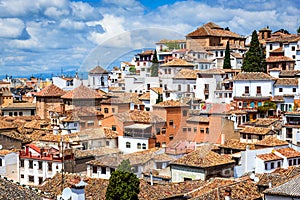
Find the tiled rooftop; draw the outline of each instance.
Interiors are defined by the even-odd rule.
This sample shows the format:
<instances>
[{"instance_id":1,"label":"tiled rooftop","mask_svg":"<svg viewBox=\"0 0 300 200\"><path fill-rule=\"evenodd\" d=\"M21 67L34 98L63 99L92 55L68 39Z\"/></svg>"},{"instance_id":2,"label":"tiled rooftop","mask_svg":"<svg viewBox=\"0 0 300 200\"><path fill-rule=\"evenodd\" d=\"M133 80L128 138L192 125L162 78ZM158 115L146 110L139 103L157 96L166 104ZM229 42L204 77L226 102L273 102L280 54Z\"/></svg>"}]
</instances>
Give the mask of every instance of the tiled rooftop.
<instances>
[{"instance_id":1,"label":"tiled rooftop","mask_svg":"<svg viewBox=\"0 0 300 200\"><path fill-rule=\"evenodd\" d=\"M107 74L108 72L108 71L104 69L100 66L96 66L96 67L89 71L89 74Z\"/></svg>"},{"instance_id":2,"label":"tiled rooftop","mask_svg":"<svg viewBox=\"0 0 300 200\"><path fill-rule=\"evenodd\" d=\"M180 59L173 59L173 60L161 65L161 67L170 66L170 67L175 66L187 66L192 67L195 65L192 63L190 63L184 60Z\"/></svg>"},{"instance_id":3,"label":"tiled rooftop","mask_svg":"<svg viewBox=\"0 0 300 200\"><path fill-rule=\"evenodd\" d=\"M189 105L180 102L179 100L175 100L171 99L173 100L167 100L154 105L154 107L186 107Z\"/></svg>"},{"instance_id":4,"label":"tiled rooftop","mask_svg":"<svg viewBox=\"0 0 300 200\"><path fill-rule=\"evenodd\" d=\"M266 59L266 63L281 62L295 62L292 58L285 56L271 56L267 58Z\"/></svg>"},{"instance_id":5,"label":"tiled rooftop","mask_svg":"<svg viewBox=\"0 0 300 200\"><path fill-rule=\"evenodd\" d=\"M273 124L279 121L278 119L274 118L257 118L257 119L254 123L255 126L262 127L262 126L265 127L271 126Z\"/></svg>"},{"instance_id":6,"label":"tiled rooftop","mask_svg":"<svg viewBox=\"0 0 300 200\"><path fill-rule=\"evenodd\" d=\"M5 107L1 109L4 110L15 109L28 108L32 108L30 109L34 108L34 109L36 108L36 104L34 103L29 103L25 102L27 103L15 103L9 104Z\"/></svg>"},{"instance_id":7,"label":"tiled rooftop","mask_svg":"<svg viewBox=\"0 0 300 200\"><path fill-rule=\"evenodd\" d=\"M161 87L151 87L150 89L154 91L154 92L158 94L162 94L163 91Z\"/></svg>"},{"instance_id":8,"label":"tiled rooftop","mask_svg":"<svg viewBox=\"0 0 300 200\"><path fill-rule=\"evenodd\" d=\"M226 140L225 143L220 145L220 147L233 149L242 150L246 150L247 145L249 145L252 149L254 148L253 145L245 143L240 142L240 140L236 139L229 139L231 140Z\"/></svg>"},{"instance_id":9,"label":"tiled rooftop","mask_svg":"<svg viewBox=\"0 0 300 200\"><path fill-rule=\"evenodd\" d=\"M280 153L282 155L288 158L300 157L300 152L297 151L292 148L288 147L286 148L276 149L276 151Z\"/></svg>"},{"instance_id":10,"label":"tiled rooftop","mask_svg":"<svg viewBox=\"0 0 300 200\"><path fill-rule=\"evenodd\" d=\"M300 183L300 175L298 175L287 182L275 187L265 190L264 193L267 194L274 196L276 195L288 197L292 199L294 199L291 197L300 197L300 189L299 191Z\"/></svg>"},{"instance_id":11,"label":"tiled rooftop","mask_svg":"<svg viewBox=\"0 0 300 200\"><path fill-rule=\"evenodd\" d=\"M281 160L283 160L283 158L280 158L282 157L275 155L277 154L271 153L267 153L265 154L261 154L257 155L257 157L265 161Z\"/></svg>"},{"instance_id":12,"label":"tiled rooftop","mask_svg":"<svg viewBox=\"0 0 300 200\"><path fill-rule=\"evenodd\" d=\"M36 96L41 97L60 97L66 93L65 91L53 84L52 84L47 87L36 93Z\"/></svg>"},{"instance_id":13,"label":"tiled rooftop","mask_svg":"<svg viewBox=\"0 0 300 200\"><path fill-rule=\"evenodd\" d=\"M269 135L271 136L266 136L263 140L259 141L256 142L255 145L266 146L271 147L280 146L287 145L288 143L288 142L281 140L280 140L275 136Z\"/></svg>"},{"instance_id":14,"label":"tiled rooftop","mask_svg":"<svg viewBox=\"0 0 300 200\"><path fill-rule=\"evenodd\" d=\"M209 117L197 116L191 116L193 117L189 117L187 120L187 122L191 122L202 123L209 123L210 120Z\"/></svg>"},{"instance_id":15,"label":"tiled rooftop","mask_svg":"<svg viewBox=\"0 0 300 200\"><path fill-rule=\"evenodd\" d=\"M235 162L234 161L218 154L210 150L210 148L206 147L203 146L203 147L192 152L172 162L174 164L184 165L196 167L205 168L210 167L227 164L232 164Z\"/></svg>"},{"instance_id":16,"label":"tiled rooftop","mask_svg":"<svg viewBox=\"0 0 300 200\"><path fill-rule=\"evenodd\" d=\"M142 94L139 98L139 100L144 100L149 101L150 99L150 92L146 92Z\"/></svg>"},{"instance_id":17,"label":"tiled rooftop","mask_svg":"<svg viewBox=\"0 0 300 200\"><path fill-rule=\"evenodd\" d=\"M300 70L284 70L280 72L279 77L295 77L296 74L300 73Z\"/></svg>"},{"instance_id":18,"label":"tiled rooftop","mask_svg":"<svg viewBox=\"0 0 300 200\"><path fill-rule=\"evenodd\" d=\"M254 134L259 135L263 135L270 134L272 133L272 129L271 128L267 128L257 127L246 126L245 128L240 131L240 133Z\"/></svg>"},{"instance_id":19,"label":"tiled rooftop","mask_svg":"<svg viewBox=\"0 0 300 200\"><path fill-rule=\"evenodd\" d=\"M238 74L232 79L235 80L274 80L274 78L267 74L262 72L243 72Z\"/></svg>"},{"instance_id":20,"label":"tiled rooftop","mask_svg":"<svg viewBox=\"0 0 300 200\"><path fill-rule=\"evenodd\" d=\"M74 152L76 158L91 156L100 157L110 155L116 154L120 154L121 152L120 150L116 148L101 147L96 149L90 150L75 150L75 154Z\"/></svg>"},{"instance_id":21,"label":"tiled rooftop","mask_svg":"<svg viewBox=\"0 0 300 200\"><path fill-rule=\"evenodd\" d=\"M125 122L145 123L149 124L150 123L163 123L166 121L160 117L157 115L156 115L151 112L138 110L131 110L129 111L115 114L115 115L120 121Z\"/></svg>"},{"instance_id":22,"label":"tiled rooftop","mask_svg":"<svg viewBox=\"0 0 300 200\"><path fill-rule=\"evenodd\" d=\"M68 92L61 97L61 98L66 99L98 99L102 98L102 95L101 95L94 90L91 89L85 86L81 85L79 87L75 88L75 89Z\"/></svg>"},{"instance_id":23,"label":"tiled rooftop","mask_svg":"<svg viewBox=\"0 0 300 200\"><path fill-rule=\"evenodd\" d=\"M277 86L298 86L298 79L288 78L279 78L278 80L277 78L274 85Z\"/></svg>"},{"instance_id":24,"label":"tiled rooftop","mask_svg":"<svg viewBox=\"0 0 300 200\"><path fill-rule=\"evenodd\" d=\"M189 69L181 69L174 77L174 79L195 79L195 81L197 77L197 73L199 72L199 70Z\"/></svg>"}]
</instances>

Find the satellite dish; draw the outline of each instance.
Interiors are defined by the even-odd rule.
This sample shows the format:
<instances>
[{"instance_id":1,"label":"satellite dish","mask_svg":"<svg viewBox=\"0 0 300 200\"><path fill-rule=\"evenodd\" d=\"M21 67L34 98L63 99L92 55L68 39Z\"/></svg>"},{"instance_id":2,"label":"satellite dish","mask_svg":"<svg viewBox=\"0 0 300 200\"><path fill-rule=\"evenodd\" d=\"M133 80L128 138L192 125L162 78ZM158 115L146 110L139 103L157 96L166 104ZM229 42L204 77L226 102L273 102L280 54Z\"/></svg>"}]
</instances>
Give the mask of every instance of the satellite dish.
<instances>
[{"instance_id":1,"label":"satellite dish","mask_svg":"<svg viewBox=\"0 0 300 200\"><path fill-rule=\"evenodd\" d=\"M257 177L255 177L254 180L254 182L257 182L255 183L259 182L259 178Z\"/></svg>"},{"instance_id":2,"label":"satellite dish","mask_svg":"<svg viewBox=\"0 0 300 200\"><path fill-rule=\"evenodd\" d=\"M61 198L64 200L69 200L71 198L72 194L72 192L70 188L68 187L63 190Z\"/></svg>"}]
</instances>

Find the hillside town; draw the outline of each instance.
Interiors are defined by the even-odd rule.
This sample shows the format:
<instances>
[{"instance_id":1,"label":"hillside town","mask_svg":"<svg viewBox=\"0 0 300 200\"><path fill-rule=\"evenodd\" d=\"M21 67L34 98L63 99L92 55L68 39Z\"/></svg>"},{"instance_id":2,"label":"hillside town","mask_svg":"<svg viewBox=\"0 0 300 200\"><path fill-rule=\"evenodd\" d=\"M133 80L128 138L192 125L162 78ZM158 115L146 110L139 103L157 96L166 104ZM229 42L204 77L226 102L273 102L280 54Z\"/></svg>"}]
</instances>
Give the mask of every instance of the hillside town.
<instances>
[{"instance_id":1,"label":"hillside town","mask_svg":"<svg viewBox=\"0 0 300 200\"><path fill-rule=\"evenodd\" d=\"M177 200L224 199L263 200L300 199L300 80L300 35L271 30L270 27L263 27L252 35L243 36L213 22L209 22L186 34L185 39L171 40L164 38L154 44L152 49L146 49L134 55L131 60L125 60L111 70L107 70L105 66L90 66L87 79L80 78L77 74L71 77L62 75L43 80L35 77L23 78L8 76L0 81L0 104L1 108L0 127L0 171L1 199L79 199L106 199L106 192L111 176L124 161L129 161L131 171L139 180L138 199L153 200L159 199ZM265 70L258 71L246 69L246 58L256 35L263 54ZM229 59L229 67L224 67L227 55Z\"/></svg>"}]
</instances>

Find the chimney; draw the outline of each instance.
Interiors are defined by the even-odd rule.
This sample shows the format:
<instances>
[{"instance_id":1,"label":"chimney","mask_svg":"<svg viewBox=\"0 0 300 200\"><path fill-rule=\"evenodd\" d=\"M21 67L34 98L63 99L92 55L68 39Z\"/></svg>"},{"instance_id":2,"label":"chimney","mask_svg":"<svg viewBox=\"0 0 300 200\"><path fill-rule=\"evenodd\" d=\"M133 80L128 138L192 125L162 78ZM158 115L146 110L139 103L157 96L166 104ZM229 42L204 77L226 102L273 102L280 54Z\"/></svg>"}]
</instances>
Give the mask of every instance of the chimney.
<instances>
[{"instance_id":1,"label":"chimney","mask_svg":"<svg viewBox=\"0 0 300 200\"><path fill-rule=\"evenodd\" d=\"M152 187L153 185L153 178L152 169L150 172L150 181Z\"/></svg>"}]
</instances>

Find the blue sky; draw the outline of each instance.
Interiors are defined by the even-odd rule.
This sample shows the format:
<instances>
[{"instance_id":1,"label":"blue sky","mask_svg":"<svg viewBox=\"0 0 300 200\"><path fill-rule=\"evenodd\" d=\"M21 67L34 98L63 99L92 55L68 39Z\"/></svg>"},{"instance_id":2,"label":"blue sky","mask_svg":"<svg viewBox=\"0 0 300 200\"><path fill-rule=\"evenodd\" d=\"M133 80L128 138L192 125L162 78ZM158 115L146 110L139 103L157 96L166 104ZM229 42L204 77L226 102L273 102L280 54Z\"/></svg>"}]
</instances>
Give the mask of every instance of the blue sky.
<instances>
[{"instance_id":1,"label":"blue sky","mask_svg":"<svg viewBox=\"0 0 300 200\"><path fill-rule=\"evenodd\" d=\"M295 34L299 23L300 4L299 0L214 0L189 0L185 1L167 0L139 0L87 0L83 1L65 0L0 0L0 75L8 74L17 75L28 75L47 72L60 72L61 68L66 72L74 70L87 70L94 67L98 63L104 67L109 66L122 56L136 49L154 48L155 42L161 39L183 39L186 34L209 21L213 21L223 27L228 27L233 31L242 35L249 35L252 31L268 26L274 31L283 28Z\"/></svg>"}]
</instances>

